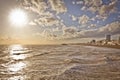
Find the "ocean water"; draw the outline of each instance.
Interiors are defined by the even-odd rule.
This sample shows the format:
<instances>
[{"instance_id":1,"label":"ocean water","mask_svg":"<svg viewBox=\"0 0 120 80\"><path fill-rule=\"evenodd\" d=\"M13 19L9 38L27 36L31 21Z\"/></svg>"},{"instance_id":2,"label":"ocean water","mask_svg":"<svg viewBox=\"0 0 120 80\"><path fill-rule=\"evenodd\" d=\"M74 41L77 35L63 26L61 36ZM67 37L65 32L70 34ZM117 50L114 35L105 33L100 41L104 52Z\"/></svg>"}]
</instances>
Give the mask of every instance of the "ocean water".
<instances>
[{"instance_id":1,"label":"ocean water","mask_svg":"<svg viewBox=\"0 0 120 80\"><path fill-rule=\"evenodd\" d=\"M1 44L0 49L0 80L120 80L120 50L118 49L107 48L93 47L89 46L73 45L40 45L32 46L18 45L2 46Z\"/></svg>"}]
</instances>

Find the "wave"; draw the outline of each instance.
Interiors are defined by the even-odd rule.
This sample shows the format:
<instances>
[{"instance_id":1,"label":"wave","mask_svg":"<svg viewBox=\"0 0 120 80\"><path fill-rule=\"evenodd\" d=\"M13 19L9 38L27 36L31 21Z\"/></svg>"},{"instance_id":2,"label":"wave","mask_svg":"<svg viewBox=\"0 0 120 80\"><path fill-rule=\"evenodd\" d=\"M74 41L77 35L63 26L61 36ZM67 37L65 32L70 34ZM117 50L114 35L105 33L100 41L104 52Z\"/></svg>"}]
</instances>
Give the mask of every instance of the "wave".
<instances>
[{"instance_id":1,"label":"wave","mask_svg":"<svg viewBox=\"0 0 120 80\"><path fill-rule=\"evenodd\" d=\"M76 45L78 46L66 45L68 46L29 46L31 47L23 46L24 47L19 46L15 47L11 47L10 49L5 48L5 49L0 50L3 53L0 53L0 77L1 79L6 78L9 80L10 79L16 78L17 80L21 79L30 80L115 80L119 77L120 71L120 54L120 50L106 49L90 47L80 46Z\"/></svg>"}]
</instances>

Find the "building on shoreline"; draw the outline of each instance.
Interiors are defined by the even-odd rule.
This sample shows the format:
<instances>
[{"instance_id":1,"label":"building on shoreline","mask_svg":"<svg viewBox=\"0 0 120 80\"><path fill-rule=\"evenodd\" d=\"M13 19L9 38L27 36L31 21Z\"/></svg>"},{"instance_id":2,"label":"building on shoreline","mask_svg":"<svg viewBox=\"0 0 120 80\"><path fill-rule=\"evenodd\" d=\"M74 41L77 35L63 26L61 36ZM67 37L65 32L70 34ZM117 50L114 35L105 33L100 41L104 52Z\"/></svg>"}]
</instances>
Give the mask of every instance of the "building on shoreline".
<instances>
[{"instance_id":1,"label":"building on shoreline","mask_svg":"<svg viewBox=\"0 0 120 80\"><path fill-rule=\"evenodd\" d=\"M106 35L106 41L111 41L111 35Z\"/></svg>"},{"instance_id":2,"label":"building on shoreline","mask_svg":"<svg viewBox=\"0 0 120 80\"><path fill-rule=\"evenodd\" d=\"M120 37L119 35L118 42L120 45Z\"/></svg>"},{"instance_id":3,"label":"building on shoreline","mask_svg":"<svg viewBox=\"0 0 120 80\"><path fill-rule=\"evenodd\" d=\"M98 45L120 45L120 36L117 41L117 38L116 40L112 40L111 37L111 35L106 35L105 39L96 41L95 39L94 41L94 39L89 42L89 44Z\"/></svg>"}]
</instances>

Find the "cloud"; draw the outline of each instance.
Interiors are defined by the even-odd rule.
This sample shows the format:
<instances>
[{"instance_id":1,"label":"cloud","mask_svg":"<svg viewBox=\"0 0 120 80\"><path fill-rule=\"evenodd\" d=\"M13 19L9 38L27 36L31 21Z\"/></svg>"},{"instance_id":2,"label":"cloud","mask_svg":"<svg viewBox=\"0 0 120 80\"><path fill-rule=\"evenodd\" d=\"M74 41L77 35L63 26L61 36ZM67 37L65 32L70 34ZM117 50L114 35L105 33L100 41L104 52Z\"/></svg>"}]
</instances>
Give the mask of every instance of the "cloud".
<instances>
[{"instance_id":1,"label":"cloud","mask_svg":"<svg viewBox=\"0 0 120 80\"><path fill-rule=\"evenodd\" d=\"M52 29L47 29L43 31L42 33L38 33L36 35L39 35L39 37L41 37L42 39L45 39L45 40L63 40L63 39L69 39L74 37L76 37L77 28L76 27L66 27L66 26L63 26L62 28L58 27L56 29L52 30ZM58 32L60 32L58 33ZM59 33L60 33L60 34Z\"/></svg>"},{"instance_id":2,"label":"cloud","mask_svg":"<svg viewBox=\"0 0 120 80\"><path fill-rule=\"evenodd\" d=\"M117 11L116 2L117 4L118 0L110 0L112 1L108 4L104 4L102 0L84 0L84 6L80 9L83 10L88 10L94 13L98 13L96 14L99 15L99 19L102 19L107 18L109 14L114 13ZM101 17L102 18L100 18L100 17Z\"/></svg>"},{"instance_id":3,"label":"cloud","mask_svg":"<svg viewBox=\"0 0 120 80\"><path fill-rule=\"evenodd\" d=\"M69 34L73 34L77 31L76 27L64 27L63 29L63 33L64 35Z\"/></svg>"},{"instance_id":4,"label":"cloud","mask_svg":"<svg viewBox=\"0 0 120 80\"><path fill-rule=\"evenodd\" d=\"M23 6L24 8L32 11L36 13L41 14L41 12L43 12L48 8L46 3L45 0L24 0L23 2Z\"/></svg>"},{"instance_id":5,"label":"cloud","mask_svg":"<svg viewBox=\"0 0 120 80\"><path fill-rule=\"evenodd\" d=\"M54 14L54 13L50 11L54 10L52 11L56 11L56 13L60 13L66 12L67 9L66 8L64 4L64 1L62 0L46 0L48 1L42 0L24 0L22 5L25 9L34 13L36 14L33 14L37 16L35 17L31 20L29 21L31 21L30 24L32 25L36 25L44 27L47 26L57 26L61 23L63 23L58 19L57 14ZM51 9L50 7L51 5ZM50 10L47 10L48 9Z\"/></svg>"},{"instance_id":6,"label":"cloud","mask_svg":"<svg viewBox=\"0 0 120 80\"><path fill-rule=\"evenodd\" d=\"M102 15L108 15L106 14L114 13L116 10L116 5L117 1L115 0L114 1L110 3L107 5L103 5L100 7L99 14Z\"/></svg>"},{"instance_id":7,"label":"cloud","mask_svg":"<svg viewBox=\"0 0 120 80\"><path fill-rule=\"evenodd\" d=\"M96 24L90 24L89 28L95 28L96 26Z\"/></svg>"},{"instance_id":8,"label":"cloud","mask_svg":"<svg viewBox=\"0 0 120 80\"><path fill-rule=\"evenodd\" d=\"M45 29L41 32L37 32L34 34L33 35L34 37L38 37L42 40L54 40L58 38L58 36L55 32L54 34L54 30L53 32L52 29Z\"/></svg>"},{"instance_id":9,"label":"cloud","mask_svg":"<svg viewBox=\"0 0 120 80\"><path fill-rule=\"evenodd\" d=\"M76 2L74 1L72 1L72 4L76 4Z\"/></svg>"},{"instance_id":10,"label":"cloud","mask_svg":"<svg viewBox=\"0 0 120 80\"><path fill-rule=\"evenodd\" d=\"M118 21L114 22L111 22L113 23L108 24L105 26L99 29L99 32L106 33L114 35L115 34L120 34L120 22Z\"/></svg>"},{"instance_id":11,"label":"cloud","mask_svg":"<svg viewBox=\"0 0 120 80\"><path fill-rule=\"evenodd\" d=\"M102 27L98 29L85 30L80 32L81 33L78 33L79 38L80 37L84 37L82 38L86 37L84 38L90 37L88 38L93 37L104 37L106 33L107 34L112 34L113 35L120 34L120 30L119 32L120 28L120 24L117 20L117 22L113 22Z\"/></svg>"},{"instance_id":12,"label":"cloud","mask_svg":"<svg viewBox=\"0 0 120 80\"><path fill-rule=\"evenodd\" d=\"M83 16L79 17L79 22L80 24L84 24L88 23L89 19L90 18L86 15L81 15Z\"/></svg>"},{"instance_id":13,"label":"cloud","mask_svg":"<svg viewBox=\"0 0 120 80\"><path fill-rule=\"evenodd\" d=\"M63 26L61 30L61 28L57 28L57 30L53 30L55 31L48 29L49 30L45 30L41 33L39 33L39 36L42 36L40 37L46 40L61 40L70 39L81 38L79 39L86 38L101 38L105 36L107 34L115 35L120 34L120 30L119 32L120 28L120 24L117 20L116 22L111 22L113 23L108 24L97 29L91 29L91 28L87 30L80 30L79 32L77 28L73 26L69 27ZM91 27L97 26L95 24L91 24ZM58 32L62 32L59 34L54 33L57 31Z\"/></svg>"},{"instance_id":14,"label":"cloud","mask_svg":"<svg viewBox=\"0 0 120 80\"><path fill-rule=\"evenodd\" d=\"M81 0L82 1L77 1L76 4L83 4L83 1Z\"/></svg>"},{"instance_id":15,"label":"cloud","mask_svg":"<svg viewBox=\"0 0 120 80\"><path fill-rule=\"evenodd\" d=\"M82 10L86 10L87 9L86 6L84 6L80 9Z\"/></svg>"},{"instance_id":16,"label":"cloud","mask_svg":"<svg viewBox=\"0 0 120 80\"><path fill-rule=\"evenodd\" d=\"M67 9L65 5L64 0L31 0L24 0L23 4L24 8L31 11L35 13L36 17L37 18L33 19L34 20L29 23L32 25L37 25L45 27L46 26L52 26L52 28L50 27L51 30L46 30L49 28L44 28L44 31L41 33L39 35L47 39L60 39L75 38L79 38L96 37L102 37L106 34L118 34L120 29L119 24L118 22L113 22L104 26L100 28L96 29L93 27L96 27L96 24L90 24L89 26L85 24L91 23L88 21L95 21L97 19L103 19L103 20L107 19L108 15L115 12L116 10L116 4L118 0L111 0L111 2L107 4L104 4L102 0L77 0L72 3L74 4L78 4L83 5L82 10L88 10L94 13L95 13L95 15L94 17L90 19L90 17L86 15L83 15L79 17L78 18L73 15L70 15L73 21L78 21L81 27L82 26L86 26L90 27L89 30L78 30L77 27L71 26L73 27L66 27L61 19L62 18L58 16L59 13L63 13L67 12ZM59 32L61 33L58 33Z\"/></svg>"},{"instance_id":17,"label":"cloud","mask_svg":"<svg viewBox=\"0 0 120 80\"><path fill-rule=\"evenodd\" d=\"M58 13L63 13L67 11L67 9L65 5L63 0L49 0L52 10L56 11Z\"/></svg>"},{"instance_id":18,"label":"cloud","mask_svg":"<svg viewBox=\"0 0 120 80\"><path fill-rule=\"evenodd\" d=\"M97 11L97 7L91 7L87 9L93 13L95 13ZM86 10L84 8L84 6L82 10ZM86 7L85 6L85 8L86 8Z\"/></svg>"},{"instance_id":19,"label":"cloud","mask_svg":"<svg viewBox=\"0 0 120 80\"><path fill-rule=\"evenodd\" d=\"M93 38L94 37L99 38L103 37L107 34L112 34L113 35L120 34L120 30L119 32L120 28L120 24L117 20L117 22L113 22L104 26L97 29L93 29L85 30L78 31L75 27L69 27L65 29L63 29L63 33L64 35L60 38L65 39L69 39L72 38L70 39L75 38Z\"/></svg>"},{"instance_id":20,"label":"cloud","mask_svg":"<svg viewBox=\"0 0 120 80\"><path fill-rule=\"evenodd\" d=\"M78 19L73 15L71 15L73 21L76 21Z\"/></svg>"},{"instance_id":21,"label":"cloud","mask_svg":"<svg viewBox=\"0 0 120 80\"><path fill-rule=\"evenodd\" d=\"M35 20L35 21L38 25L43 26L52 26L58 24L60 22L58 20L52 17L44 17L40 18Z\"/></svg>"},{"instance_id":22,"label":"cloud","mask_svg":"<svg viewBox=\"0 0 120 80\"><path fill-rule=\"evenodd\" d=\"M57 12L58 13L63 13L67 11L67 9L65 5L63 0L49 0L47 1L43 0L23 0L22 2L22 6L26 9L30 10L36 13L40 14L46 11L46 9L49 9L47 8L51 9L52 10ZM50 8L49 7L49 5L50 4L51 7L52 8ZM48 1L50 3L48 5Z\"/></svg>"},{"instance_id":23,"label":"cloud","mask_svg":"<svg viewBox=\"0 0 120 80\"><path fill-rule=\"evenodd\" d=\"M81 0L82 1L77 0L79 1L72 1L72 4L83 4L83 1Z\"/></svg>"},{"instance_id":24,"label":"cloud","mask_svg":"<svg viewBox=\"0 0 120 80\"><path fill-rule=\"evenodd\" d=\"M107 15L101 16L103 15L96 15L95 18L98 19L102 19L104 21L109 17Z\"/></svg>"},{"instance_id":25,"label":"cloud","mask_svg":"<svg viewBox=\"0 0 120 80\"><path fill-rule=\"evenodd\" d=\"M33 26L37 25L35 22L32 21L28 24Z\"/></svg>"}]
</instances>

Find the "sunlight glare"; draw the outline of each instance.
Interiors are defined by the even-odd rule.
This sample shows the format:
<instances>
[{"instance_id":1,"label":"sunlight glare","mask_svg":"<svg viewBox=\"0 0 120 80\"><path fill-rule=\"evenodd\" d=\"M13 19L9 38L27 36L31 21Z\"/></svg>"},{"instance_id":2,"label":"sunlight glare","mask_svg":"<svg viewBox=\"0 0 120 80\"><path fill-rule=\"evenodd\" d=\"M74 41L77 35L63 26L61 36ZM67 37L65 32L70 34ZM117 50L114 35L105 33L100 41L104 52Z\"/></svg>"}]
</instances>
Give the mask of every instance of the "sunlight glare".
<instances>
[{"instance_id":1,"label":"sunlight glare","mask_svg":"<svg viewBox=\"0 0 120 80\"><path fill-rule=\"evenodd\" d=\"M11 23L14 25L19 26L23 26L27 24L27 16L25 12L23 10L19 9L14 9L16 10L12 10L9 16L10 18Z\"/></svg>"},{"instance_id":2,"label":"sunlight glare","mask_svg":"<svg viewBox=\"0 0 120 80\"><path fill-rule=\"evenodd\" d=\"M22 53L28 52L27 51L27 49L26 48L22 48L24 47L20 45L13 45L11 46L10 47L10 57L13 59L17 60L22 59L24 59L28 56Z\"/></svg>"},{"instance_id":3,"label":"sunlight glare","mask_svg":"<svg viewBox=\"0 0 120 80\"><path fill-rule=\"evenodd\" d=\"M17 72L23 69L24 67L25 69L26 64L22 62L17 62L19 63L9 65L8 70L15 72Z\"/></svg>"}]
</instances>

